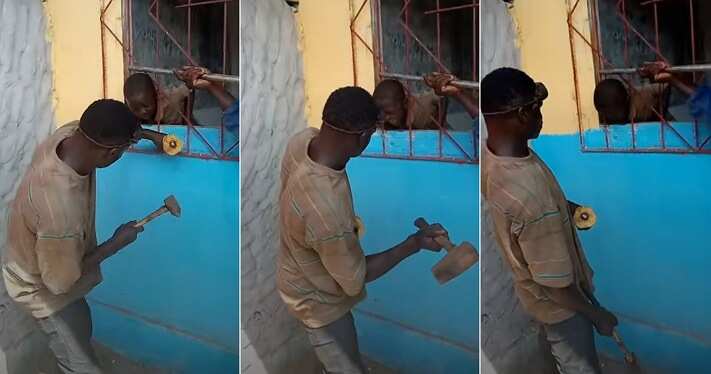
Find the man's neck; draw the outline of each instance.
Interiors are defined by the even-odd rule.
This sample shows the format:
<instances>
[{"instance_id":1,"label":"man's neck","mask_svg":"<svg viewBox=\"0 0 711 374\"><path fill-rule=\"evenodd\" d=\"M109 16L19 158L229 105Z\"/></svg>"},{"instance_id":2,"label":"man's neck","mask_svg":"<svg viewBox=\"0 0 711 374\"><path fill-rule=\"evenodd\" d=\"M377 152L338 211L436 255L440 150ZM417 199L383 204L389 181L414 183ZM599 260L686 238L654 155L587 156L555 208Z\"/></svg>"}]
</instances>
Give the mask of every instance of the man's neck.
<instances>
[{"instance_id":1,"label":"man's neck","mask_svg":"<svg viewBox=\"0 0 711 374\"><path fill-rule=\"evenodd\" d=\"M77 134L61 141L55 150L60 160L62 161L80 175L84 176L89 174L94 171L95 168L87 163L87 158L82 155L80 151L83 146L80 139L77 138Z\"/></svg>"},{"instance_id":2,"label":"man's neck","mask_svg":"<svg viewBox=\"0 0 711 374\"><path fill-rule=\"evenodd\" d=\"M308 147L308 156L315 162L319 164L338 171L343 170L350 158L342 155L342 151L340 150L330 142L325 139L320 135L318 135L311 140Z\"/></svg>"},{"instance_id":3,"label":"man's neck","mask_svg":"<svg viewBox=\"0 0 711 374\"><path fill-rule=\"evenodd\" d=\"M501 139L490 137L487 140L487 148L497 156L521 158L526 157L530 154L527 140L513 139Z\"/></svg>"}]
</instances>

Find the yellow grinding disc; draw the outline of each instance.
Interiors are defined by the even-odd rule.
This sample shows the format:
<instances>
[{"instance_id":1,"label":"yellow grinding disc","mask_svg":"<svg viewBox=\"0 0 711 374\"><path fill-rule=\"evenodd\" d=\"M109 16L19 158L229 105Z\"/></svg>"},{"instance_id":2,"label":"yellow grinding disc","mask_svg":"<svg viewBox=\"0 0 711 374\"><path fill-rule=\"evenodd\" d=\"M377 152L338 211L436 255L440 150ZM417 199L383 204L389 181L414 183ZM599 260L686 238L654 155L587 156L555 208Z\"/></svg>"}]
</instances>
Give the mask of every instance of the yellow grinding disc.
<instances>
[{"instance_id":1,"label":"yellow grinding disc","mask_svg":"<svg viewBox=\"0 0 711 374\"><path fill-rule=\"evenodd\" d=\"M364 237L366 230L363 222L360 217L355 216L355 230L357 235L360 240Z\"/></svg>"},{"instance_id":2,"label":"yellow grinding disc","mask_svg":"<svg viewBox=\"0 0 711 374\"><path fill-rule=\"evenodd\" d=\"M596 215L592 208L586 207L577 207L575 211L574 218L575 224L577 228L582 230L591 228L595 225L596 221Z\"/></svg>"},{"instance_id":3,"label":"yellow grinding disc","mask_svg":"<svg viewBox=\"0 0 711 374\"><path fill-rule=\"evenodd\" d=\"M178 154L182 149L182 141L173 135L166 135L163 139L162 143L163 147L163 151L167 154L172 156Z\"/></svg>"}]
</instances>

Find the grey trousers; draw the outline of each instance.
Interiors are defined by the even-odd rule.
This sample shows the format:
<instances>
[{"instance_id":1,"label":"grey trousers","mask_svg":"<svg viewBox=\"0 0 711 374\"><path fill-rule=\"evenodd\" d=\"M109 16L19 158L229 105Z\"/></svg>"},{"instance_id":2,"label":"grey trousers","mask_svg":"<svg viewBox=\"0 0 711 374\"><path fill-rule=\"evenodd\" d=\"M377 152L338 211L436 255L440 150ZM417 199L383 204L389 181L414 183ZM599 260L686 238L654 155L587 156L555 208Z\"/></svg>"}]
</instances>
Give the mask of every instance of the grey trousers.
<instances>
[{"instance_id":1,"label":"grey trousers","mask_svg":"<svg viewBox=\"0 0 711 374\"><path fill-rule=\"evenodd\" d=\"M366 374L367 372L364 365L359 351L354 321L352 314L350 312L329 325L319 328L306 328L306 332L318 358L324 368L324 372L328 374Z\"/></svg>"},{"instance_id":2,"label":"grey trousers","mask_svg":"<svg viewBox=\"0 0 711 374\"><path fill-rule=\"evenodd\" d=\"M560 323L549 325L545 323L544 328L546 334L546 338L550 345L552 354L556 363L559 374L601 374L601 369L595 346L593 324L589 319L577 313L574 317Z\"/></svg>"},{"instance_id":3,"label":"grey trousers","mask_svg":"<svg viewBox=\"0 0 711 374\"><path fill-rule=\"evenodd\" d=\"M85 299L81 298L49 317L38 320L41 329L49 337L49 346L56 358L59 366L64 374L102 374L100 367L91 343L92 329L92 323L90 309Z\"/></svg>"}]
</instances>

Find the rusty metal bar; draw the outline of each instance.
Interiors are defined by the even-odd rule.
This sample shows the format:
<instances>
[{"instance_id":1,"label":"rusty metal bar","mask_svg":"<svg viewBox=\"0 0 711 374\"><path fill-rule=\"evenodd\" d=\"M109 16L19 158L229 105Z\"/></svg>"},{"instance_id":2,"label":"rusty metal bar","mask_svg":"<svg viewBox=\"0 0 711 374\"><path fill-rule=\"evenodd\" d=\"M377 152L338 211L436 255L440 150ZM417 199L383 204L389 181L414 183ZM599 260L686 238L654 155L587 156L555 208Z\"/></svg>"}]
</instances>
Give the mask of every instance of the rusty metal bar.
<instances>
[{"instance_id":1,"label":"rusty metal bar","mask_svg":"<svg viewBox=\"0 0 711 374\"><path fill-rule=\"evenodd\" d=\"M452 11L465 9L474 8L478 7L478 4L465 4L467 5L454 6L441 8L437 6L437 9L426 11L423 13L426 15L441 13Z\"/></svg>"},{"instance_id":2,"label":"rusty metal bar","mask_svg":"<svg viewBox=\"0 0 711 374\"><path fill-rule=\"evenodd\" d=\"M711 64L698 64L694 65L686 65L672 66L667 70L673 72L698 72L711 71ZM636 74L639 68L613 68L611 69L602 69L601 72L603 74Z\"/></svg>"},{"instance_id":3,"label":"rusty metal bar","mask_svg":"<svg viewBox=\"0 0 711 374\"><path fill-rule=\"evenodd\" d=\"M168 69L150 67L140 66L130 66L128 70L150 73L169 75L173 75L174 74L172 70ZM224 74L216 74L213 73L204 75L206 79L214 81L239 83L239 76L230 75Z\"/></svg>"},{"instance_id":4,"label":"rusty metal bar","mask_svg":"<svg viewBox=\"0 0 711 374\"><path fill-rule=\"evenodd\" d=\"M423 77L419 76L403 74L395 73L391 73L385 72L380 75L385 78L397 79L411 81L424 81ZM455 80L450 83L453 85L462 88L479 88L479 83L474 81L460 80Z\"/></svg>"}]
</instances>

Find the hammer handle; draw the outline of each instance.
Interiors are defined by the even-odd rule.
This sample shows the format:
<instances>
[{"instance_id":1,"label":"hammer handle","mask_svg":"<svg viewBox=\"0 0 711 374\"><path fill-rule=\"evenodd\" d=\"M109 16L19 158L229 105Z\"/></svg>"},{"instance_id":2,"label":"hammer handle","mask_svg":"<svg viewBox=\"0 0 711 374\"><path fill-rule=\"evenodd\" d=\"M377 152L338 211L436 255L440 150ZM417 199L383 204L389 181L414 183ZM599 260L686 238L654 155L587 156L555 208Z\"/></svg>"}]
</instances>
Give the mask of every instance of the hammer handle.
<instances>
[{"instance_id":1,"label":"hammer handle","mask_svg":"<svg viewBox=\"0 0 711 374\"><path fill-rule=\"evenodd\" d=\"M167 212L168 212L167 206L163 206L158 209L154 211L147 216L143 219L135 224L134 227L139 227L143 226L154 219Z\"/></svg>"},{"instance_id":2,"label":"hammer handle","mask_svg":"<svg viewBox=\"0 0 711 374\"><path fill-rule=\"evenodd\" d=\"M444 236L438 236L434 238L437 243L444 248L449 252L455 248L453 244ZM430 224L423 218L421 217L416 219L415 226L421 230L426 229Z\"/></svg>"}]
</instances>

